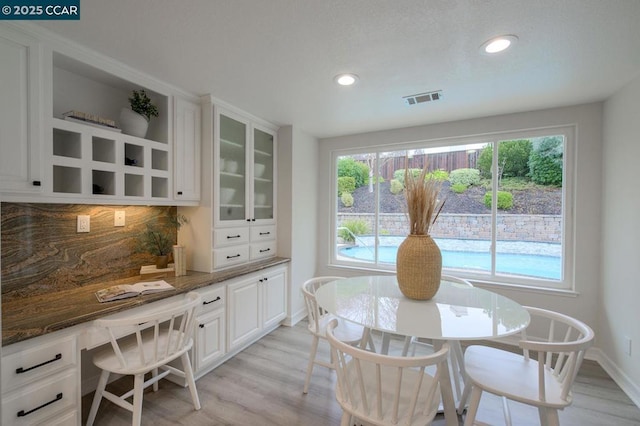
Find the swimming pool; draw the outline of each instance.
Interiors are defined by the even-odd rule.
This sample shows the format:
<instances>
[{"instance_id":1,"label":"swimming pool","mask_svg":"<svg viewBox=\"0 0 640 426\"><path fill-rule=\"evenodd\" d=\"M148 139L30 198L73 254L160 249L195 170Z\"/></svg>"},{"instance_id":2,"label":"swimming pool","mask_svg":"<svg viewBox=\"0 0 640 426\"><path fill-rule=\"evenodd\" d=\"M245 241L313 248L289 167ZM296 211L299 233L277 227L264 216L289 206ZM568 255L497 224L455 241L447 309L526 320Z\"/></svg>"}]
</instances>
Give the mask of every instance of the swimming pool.
<instances>
[{"instance_id":1,"label":"swimming pool","mask_svg":"<svg viewBox=\"0 0 640 426\"><path fill-rule=\"evenodd\" d=\"M557 280L561 279L561 256L524 253L497 253L496 262L496 272ZM475 251L458 251L441 249L444 268L490 271L491 267L491 257L488 251L479 252ZM352 247L344 247L339 250L340 255L354 259L372 262L374 258L373 248L364 246L354 246ZM378 246L378 262L395 264L398 246Z\"/></svg>"}]
</instances>

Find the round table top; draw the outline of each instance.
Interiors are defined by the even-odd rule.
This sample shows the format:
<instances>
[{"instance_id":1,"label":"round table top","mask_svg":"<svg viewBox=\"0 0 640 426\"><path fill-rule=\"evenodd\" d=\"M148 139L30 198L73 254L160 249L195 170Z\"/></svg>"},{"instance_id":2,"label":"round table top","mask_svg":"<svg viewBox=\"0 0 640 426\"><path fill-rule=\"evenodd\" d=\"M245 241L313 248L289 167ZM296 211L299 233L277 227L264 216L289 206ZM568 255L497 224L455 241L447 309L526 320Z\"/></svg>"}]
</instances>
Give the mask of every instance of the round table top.
<instances>
[{"instance_id":1,"label":"round table top","mask_svg":"<svg viewBox=\"0 0 640 426\"><path fill-rule=\"evenodd\" d=\"M395 276L363 276L342 279L325 284L316 291L316 300L320 306L338 317L376 330L409 336L446 340L464 340L487 339L507 336L519 332L529 324L530 317L527 311L521 305L510 299L487 290L443 278L439 290L431 300L424 301L409 299L401 293Z\"/></svg>"}]
</instances>

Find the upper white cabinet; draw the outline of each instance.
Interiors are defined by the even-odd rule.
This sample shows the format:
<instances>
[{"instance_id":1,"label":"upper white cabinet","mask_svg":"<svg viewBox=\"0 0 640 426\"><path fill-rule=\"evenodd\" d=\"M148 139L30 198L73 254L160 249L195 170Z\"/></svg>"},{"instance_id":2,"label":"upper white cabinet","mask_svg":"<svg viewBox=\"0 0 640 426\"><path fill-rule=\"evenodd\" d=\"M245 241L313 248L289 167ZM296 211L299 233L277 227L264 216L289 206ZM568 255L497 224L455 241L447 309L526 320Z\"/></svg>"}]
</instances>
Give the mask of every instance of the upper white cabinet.
<instances>
[{"instance_id":1,"label":"upper white cabinet","mask_svg":"<svg viewBox=\"0 0 640 426\"><path fill-rule=\"evenodd\" d=\"M203 123L202 201L199 208L181 211L190 218L190 230L199 229L197 233L186 230L179 235L180 243L189 247L190 269L209 272L276 255L276 181L277 161L276 157L277 129L261 120L227 106L223 107L213 102L211 96L205 96L202 103ZM209 229L210 233L203 233L203 229Z\"/></svg>"},{"instance_id":2,"label":"upper white cabinet","mask_svg":"<svg viewBox=\"0 0 640 426\"><path fill-rule=\"evenodd\" d=\"M201 109L199 104L176 97L174 104L174 129L175 133L174 142L174 191L176 200L198 201L200 197L201 168L200 164L201 150Z\"/></svg>"},{"instance_id":3,"label":"upper white cabinet","mask_svg":"<svg viewBox=\"0 0 640 426\"><path fill-rule=\"evenodd\" d=\"M169 204L173 202L173 153L170 135L172 112L169 95L132 82L77 59L53 51L51 55L51 70L52 92L50 138L44 137L45 158L50 159L45 176L45 192L59 198L90 200L95 203L134 203ZM133 90L144 90L158 109L160 116L152 118L145 138L128 135L115 128L98 125L65 116L70 111L78 111L114 121L118 124L121 108L129 108L129 99Z\"/></svg>"},{"instance_id":4,"label":"upper white cabinet","mask_svg":"<svg viewBox=\"0 0 640 426\"><path fill-rule=\"evenodd\" d=\"M0 191L24 193L40 192L41 187L40 148L41 135L40 116L40 58L38 41L33 38L7 27L0 27L0 105Z\"/></svg>"},{"instance_id":5,"label":"upper white cabinet","mask_svg":"<svg viewBox=\"0 0 640 426\"><path fill-rule=\"evenodd\" d=\"M112 204L197 205L200 197L200 175L201 113L197 98L115 61L50 33L45 29L13 23L0 27L0 150L0 188L4 200ZM151 118L145 137L130 136L121 130L120 110L130 108L129 98L134 90L144 90L160 114Z\"/></svg>"},{"instance_id":6,"label":"upper white cabinet","mask_svg":"<svg viewBox=\"0 0 640 426\"><path fill-rule=\"evenodd\" d=\"M240 115L216 106L214 110L214 163L217 171L214 175L214 193L218 207L215 211L215 227L243 226L247 223L259 225L274 224L274 196L275 144L276 136L275 131L251 122Z\"/></svg>"}]
</instances>

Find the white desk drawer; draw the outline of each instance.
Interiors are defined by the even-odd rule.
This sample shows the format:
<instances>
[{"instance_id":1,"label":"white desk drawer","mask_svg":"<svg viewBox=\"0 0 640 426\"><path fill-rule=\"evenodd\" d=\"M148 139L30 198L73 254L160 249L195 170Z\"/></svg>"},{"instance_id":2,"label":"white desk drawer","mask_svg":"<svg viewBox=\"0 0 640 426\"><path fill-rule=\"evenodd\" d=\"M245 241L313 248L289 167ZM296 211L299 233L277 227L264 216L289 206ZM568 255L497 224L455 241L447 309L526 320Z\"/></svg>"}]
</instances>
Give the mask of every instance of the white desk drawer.
<instances>
[{"instance_id":1,"label":"white desk drawer","mask_svg":"<svg viewBox=\"0 0 640 426\"><path fill-rule=\"evenodd\" d=\"M77 363L76 346L75 337L69 337L63 340L40 343L46 336L40 338L31 339L24 344L24 349L9 355L3 356L2 361L2 389L4 393L29 383L36 381L45 376L54 373ZM21 343L15 345L22 345Z\"/></svg>"},{"instance_id":2,"label":"white desk drawer","mask_svg":"<svg viewBox=\"0 0 640 426\"><path fill-rule=\"evenodd\" d=\"M4 393L2 404L2 425L11 425L15 426L34 425L46 419L50 419L55 414L76 407L78 400L78 383L76 370L70 370L65 373L59 373L11 393Z\"/></svg>"},{"instance_id":3,"label":"white desk drawer","mask_svg":"<svg viewBox=\"0 0 640 426\"><path fill-rule=\"evenodd\" d=\"M232 247L221 249L214 249L214 269L222 268L233 265L243 263L249 260L249 248L247 244L242 246Z\"/></svg>"},{"instance_id":4,"label":"white desk drawer","mask_svg":"<svg viewBox=\"0 0 640 426\"><path fill-rule=\"evenodd\" d=\"M245 244L249 242L249 229L246 227L242 228L228 228L218 229L214 230L214 248L224 247L241 244Z\"/></svg>"},{"instance_id":5,"label":"white desk drawer","mask_svg":"<svg viewBox=\"0 0 640 426\"><path fill-rule=\"evenodd\" d=\"M80 423L78 410L73 410L73 411L62 413L57 415L52 418L44 420L40 423L38 423L38 426L76 426Z\"/></svg>"},{"instance_id":6,"label":"white desk drawer","mask_svg":"<svg viewBox=\"0 0 640 426\"><path fill-rule=\"evenodd\" d=\"M272 226L267 226L251 227L251 242L257 242L271 240L276 240L276 226L270 225Z\"/></svg>"},{"instance_id":7,"label":"white desk drawer","mask_svg":"<svg viewBox=\"0 0 640 426\"><path fill-rule=\"evenodd\" d=\"M268 257L275 256L276 252L276 241L269 241L255 244L251 244L251 260L259 259Z\"/></svg>"},{"instance_id":8,"label":"white desk drawer","mask_svg":"<svg viewBox=\"0 0 640 426\"><path fill-rule=\"evenodd\" d=\"M213 289L206 289L198 290L202 297L202 303L200 308L198 314L202 314L210 312L215 310L220 309L225 307L226 299L226 285L220 285Z\"/></svg>"}]
</instances>

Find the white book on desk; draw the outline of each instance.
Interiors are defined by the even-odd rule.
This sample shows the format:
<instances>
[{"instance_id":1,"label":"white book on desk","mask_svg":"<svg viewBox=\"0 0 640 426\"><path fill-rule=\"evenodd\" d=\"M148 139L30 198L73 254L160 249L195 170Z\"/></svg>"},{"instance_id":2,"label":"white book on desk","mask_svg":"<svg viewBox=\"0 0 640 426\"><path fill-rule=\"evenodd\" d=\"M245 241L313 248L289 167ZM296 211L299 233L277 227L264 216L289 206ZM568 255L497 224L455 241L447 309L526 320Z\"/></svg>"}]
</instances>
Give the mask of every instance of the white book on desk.
<instances>
[{"instance_id":1,"label":"white book on desk","mask_svg":"<svg viewBox=\"0 0 640 426\"><path fill-rule=\"evenodd\" d=\"M132 285L126 284L118 285L99 290L95 294L100 303L134 297L141 295L165 291L176 289L171 285L162 279L158 281L154 281L140 282Z\"/></svg>"}]
</instances>

